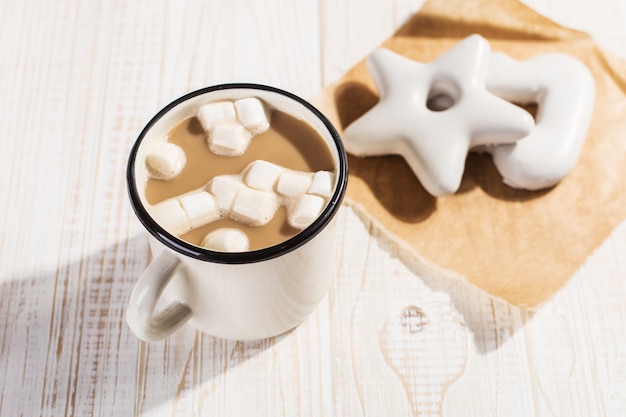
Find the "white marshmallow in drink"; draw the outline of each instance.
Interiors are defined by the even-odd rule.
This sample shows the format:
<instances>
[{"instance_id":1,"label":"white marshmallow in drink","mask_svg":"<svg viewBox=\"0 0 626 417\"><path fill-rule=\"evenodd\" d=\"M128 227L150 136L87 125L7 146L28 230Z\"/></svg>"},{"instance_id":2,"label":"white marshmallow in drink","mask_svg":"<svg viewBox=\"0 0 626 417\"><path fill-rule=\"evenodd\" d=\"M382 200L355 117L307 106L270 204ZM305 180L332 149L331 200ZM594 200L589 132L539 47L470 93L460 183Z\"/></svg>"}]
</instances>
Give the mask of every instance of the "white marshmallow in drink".
<instances>
[{"instance_id":1,"label":"white marshmallow in drink","mask_svg":"<svg viewBox=\"0 0 626 417\"><path fill-rule=\"evenodd\" d=\"M242 188L237 194L230 213L231 217L242 223L253 226L261 226L267 224L273 217L278 207L277 197L275 193L246 188Z\"/></svg>"},{"instance_id":2,"label":"white marshmallow in drink","mask_svg":"<svg viewBox=\"0 0 626 417\"><path fill-rule=\"evenodd\" d=\"M244 180L247 186L255 189L267 191L273 191L276 182L280 175L284 172L283 168L275 164L262 160L256 160L250 164L244 172L246 171Z\"/></svg>"},{"instance_id":3,"label":"white marshmallow in drink","mask_svg":"<svg viewBox=\"0 0 626 417\"><path fill-rule=\"evenodd\" d=\"M205 191L202 191L185 195L179 198L180 205L186 213L189 229L197 228L216 220L220 217L220 212L215 197Z\"/></svg>"},{"instance_id":4,"label":"white marshmallow in drink","mask_svg":"<svg viewBox=\"0 0 626 417\"><path fill-rule=\"evenodd\" d=\"M247 148L250 142L251 136L250 132L241 124L234 122L222 122L214 125L207 138L209 149L214 153L218 155L231 156L238 156L243 154Z\"/></svg>"},{"instance_id":5,"label":"white marshmallow in drink","mask_svg":"<svg viewBox=\"0 0 626 417\"><path fill-rule=\"evenodd\" d=\"M271 221L279 207L284 206L287 212L287 221L290 226L299 229L304 229L314 222L322 212L332 192L334 174L326 171L308 172L291 170L263 160L258 160L251 163L238 175L218 175L203 187L194 191L172 198L151 206L150 213L168 232L178 236L226 216L242 224L250 226L264 226ZM219 232L210 238L205 239L209 249L229 251L238 251L240 247L231 242L241 242L244 238L238 237L231 232Z\"/></svg>"},{"instance_id":6,"label":"white marshmallow in drink","mask_svg":"<svg viewBox=\"0 0 626 417\"><path fill-rule=\"evenodd\" d=\"M183 234L195 228L203 226L216 220L221 216L215 197L205 191L200 191L194 193L188 194L178 197L168 199L152 206L150 212L154 219L164 228L171 233L177 235Z\"/></svg>"},{"instance_id":7,"label":"white marshmallow in drink","mask_svg":"<svg viewBox=\"0 0 626 417\"><path fill-rule=\"evenodd\" d=\"M145 160L151 177L164 180L169 180L174 178L180 174L186 163L186 155L182 148L174 144L163 141L152 146L147 150Z\"/></svg>"},{"instance_id":8,"label":"white marshmallow in drink","mask_svg":"<svg viewBox=\"0 0 626 417\"><path fill-rule=\"evenodd\" d=\"M213 178L208 185L207 189L216 199L219 209L225 211L230 211L233 205L235 198L241 189L245 188L245 186L237 176L220 175Z\"/></svg>"},{"instance_id":9,"label":"white marshmallow in drink","mask_svg":"<svg viewBox=\"0 0 626 417\"><path fill-rule=\"evenodd\" d=\"M248 97L235 101L234 105L236 109L237 117L240 123L253 134L258 134L266 131L269 127L269 123L267 111L263 103L257 97Z\"/></svg>"},{"instance_id":10,"label":"white marshmallow in drink","mask_svg":"<svg viewBox=\"0 0 626 417\"><path fill-rule=\"evenodd\" d=\"M188 220L187 215L177 198L172 198L161 202L151 207L150 214L156 222L160 224L166 231L176 235L184 233L188 230Z\"/></svg>"},{"instance_id":11,"label":"white marshmallow in drink","mask_svg":"<svg viewBox=\"0 0 626 417\"><path fill-rule=\"evenodd\" d=\"M225 252L244 252L249 250L249 240L247 235L241 230L234 228L220 228L211 232L206 235L201 243L201 246L208 249Z\"/></svg>"},{"instance_id":12,"label":"white marshmallow in drink","mask_svg":"<svg viewBox=\"0 0 626 417\"><path fill-rule=\"evenodd\" d=\"M255 97L249 97L234 101L221 101L205 104L199 108L196 115L207 136L207 144L213 153L226 156L238 156L243 154L248 147L252 136L266 131L269 127L268 112L261 100Z\"/></svg>"},{"instance_id":13,"label":"white marshmallow in drink","mask_svg":"<svg viewBox=\"0 0 626 417\"><path fill-rule=\"evenodd\" d=\"M327 171L317 171L313 176L313 180L311 185L308 191L309 194L313 194L318 195L324 197L330 197L333 191L334 173Z\"/></svg>"},{"instance_id":14,"label":"white marshmallow in drink","mask_svg":"<svg viewBox=\"0 0 626 417\"><path fill-rule=\"evenodd\" d=\"M197 116L198 119L203 128L206 132L210 132L217 123L236 121L236 113L234 105L231 101L219 101L206 104L202 106L198 109Z\"/></svg>"},{"instance_id":15,"label":"white marshmallow in drink","mask_svg":"<svg viewBox=\"0 0 626 417\"><path fill-rule=\"evenodd\" d=\"M305 194L300 197L296 203L294 208L288 213L288 223L293 227L300 229L304 229L314 222L320 215L326 204L326 200L320 196Z\"/></svg>"},{"instance_id":16,"label":"white marshmallow in drink","mask_svg":"<svg viewBox=\"0 0 626 417\"><path fill-rule=\"evenodd\" d=\"M312 176L310 173L291 171L289 171L282 174L279 179L276 189L279 194L289 197L298 196L306 193L312 182Z\"/></svg>"}]
</instances>

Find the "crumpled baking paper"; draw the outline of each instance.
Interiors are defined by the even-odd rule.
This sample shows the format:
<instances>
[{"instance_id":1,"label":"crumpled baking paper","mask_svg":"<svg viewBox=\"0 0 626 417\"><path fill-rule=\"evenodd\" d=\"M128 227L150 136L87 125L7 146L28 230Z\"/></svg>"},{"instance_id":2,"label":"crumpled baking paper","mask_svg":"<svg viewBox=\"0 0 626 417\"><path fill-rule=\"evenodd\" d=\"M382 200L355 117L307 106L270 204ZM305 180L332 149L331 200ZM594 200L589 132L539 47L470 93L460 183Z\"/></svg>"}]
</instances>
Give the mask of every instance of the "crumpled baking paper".
<instances>
[{"instance_id":1,"label":"crumpled baking paper","mask_svg":"<svg viewBox=\"0 0 626 417\"><path fill-rule=\"evenodd\" d=\"M376 224L398 244L404 247L405 256L442 273L461 276L488 293L518 306L536 307L560 289L591 253L626 216L626 64L599 48L587 34L560 26L514 0L431 0L381 46L420 62L430 62L467 36L476 33L486 38L494 51L501 51L521 61L537 54L556 51L570 54L586 64L594 76L596 85L596 99L592 121L581 156L573 172L554 188L535 192L515 190L504 185L488 154L469 154L460 190L452 196L436 198L427 193L400 156L359 158L349 155L350 172L347 201L363 218ZM371 108L378 100L378 93L363 60L313 100L340 130Z\"/></svg>"}]
</instances>

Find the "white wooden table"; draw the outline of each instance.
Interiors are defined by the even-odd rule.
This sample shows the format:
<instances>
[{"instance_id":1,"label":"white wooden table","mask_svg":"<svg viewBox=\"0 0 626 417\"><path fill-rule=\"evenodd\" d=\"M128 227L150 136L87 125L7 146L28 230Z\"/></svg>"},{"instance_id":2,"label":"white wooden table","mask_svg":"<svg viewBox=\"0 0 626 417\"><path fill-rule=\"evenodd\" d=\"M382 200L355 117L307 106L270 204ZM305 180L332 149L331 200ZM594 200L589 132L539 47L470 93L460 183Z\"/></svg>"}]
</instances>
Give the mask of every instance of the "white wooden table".
<instances>
[{"instance_id":1,"label":"white wooden table","mask_svg":"<svg viewBox=\"0 0 626 417\"><path fill-rule=\"evenodd\" d=\"M124 178L127 153L139 130L155 111L179 95L206 85L236 80L268 83L311 98L389 36L423 2L419 0L193 1L4 0L0 2L0 413L1 417L26 416L542 416L623 416L626 409L626 222L617 228L554 298L534 312L506 305L461 282L440 282L413 274L395 255L393 246L346 208L339 218L341 258L338 278L319 308L304 324L284 336L246 343L216 339L185 328L164 342L145 344L133 336L124 321L126 304L134 282L148 262L147 238L127 203ZM589 32L602 45L626 60L626 3L622 0L525 0L528 4L560 23Z\"/></svg>"}]
</instances>

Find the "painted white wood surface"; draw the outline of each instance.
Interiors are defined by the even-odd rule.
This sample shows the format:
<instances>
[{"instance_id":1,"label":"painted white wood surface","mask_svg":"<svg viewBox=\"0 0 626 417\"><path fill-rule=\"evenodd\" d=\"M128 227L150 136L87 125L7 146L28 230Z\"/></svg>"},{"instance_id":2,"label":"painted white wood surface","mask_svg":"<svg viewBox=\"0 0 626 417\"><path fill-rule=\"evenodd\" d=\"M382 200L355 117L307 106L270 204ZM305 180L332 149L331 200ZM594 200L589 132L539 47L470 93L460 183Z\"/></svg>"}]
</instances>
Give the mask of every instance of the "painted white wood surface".
<instances>
[{"instance_id":1,"label":"painted white wood surface","mask_svg":"<svg viewBox=\"0 0 626 417\"><path fill-rule=\"evenodd\" d=\"M338 278L319 308L304 324L284 336L246 343L216 339L185 328L163 343L143 344L130 333L123 319L132 285L149 260L146 237L127 203L124 178L127 152L143 124L162 106L183 93L202 86L227 81L253 81L273 84L309 98L374 48L422 4L422 0L361 0L169 1L26 0L0 3L0 403L0 416L517 416L622 416L626 407L626 222L617 228L552 300L534 312L506 305L461 282L444 282L428 276L418 276L398 259L398 249L347 207L339 217L341 262ZM585 30L614 53L626 59L626 3L621 0L525 0L528 4L564 25Z\"/></svg>"}]
</instances>

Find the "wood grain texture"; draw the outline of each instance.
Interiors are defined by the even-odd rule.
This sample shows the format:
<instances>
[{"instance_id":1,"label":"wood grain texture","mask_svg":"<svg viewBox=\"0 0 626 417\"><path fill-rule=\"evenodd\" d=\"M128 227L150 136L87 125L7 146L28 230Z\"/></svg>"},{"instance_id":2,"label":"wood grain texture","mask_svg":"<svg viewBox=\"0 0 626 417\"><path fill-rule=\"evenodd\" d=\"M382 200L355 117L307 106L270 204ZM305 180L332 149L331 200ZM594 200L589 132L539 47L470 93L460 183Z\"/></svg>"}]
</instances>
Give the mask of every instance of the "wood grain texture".
<instances>
[{"instance_id":1,"label":"wood grain texture","mask_svg":"<svg viewBox=\"0 0 626 417\"><path fill-rule=\"evenodd\" d=\"M0 143L0 388L1 416L392 416L620 416L626 408L626 223L621 225L554 298L535 312L514 308L458 280L440 281L435 274L415 275L415 267L398 261L402 250L348 207L339 216L341 263L335 283L315 313L297 329L276 338L244 343L213 338L186 327L162 343L144 344L132 335L124 321L126 304L134 282L149 261L147 240L127 201L124 178L127 153L141 127L163 104L194 88L225 81L268 82L309 98L369 52L423 3L419 0L373 1L300 1L91 1L63 0L0 2ZM626 60L626 5L618 0L586 1L525 1L563 24L587 30L605 46Z\"/></svg>"}]
</instances>

